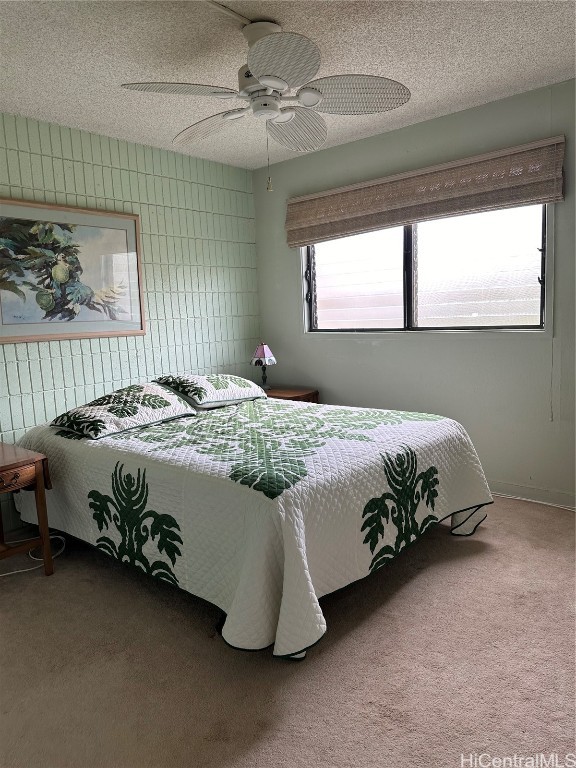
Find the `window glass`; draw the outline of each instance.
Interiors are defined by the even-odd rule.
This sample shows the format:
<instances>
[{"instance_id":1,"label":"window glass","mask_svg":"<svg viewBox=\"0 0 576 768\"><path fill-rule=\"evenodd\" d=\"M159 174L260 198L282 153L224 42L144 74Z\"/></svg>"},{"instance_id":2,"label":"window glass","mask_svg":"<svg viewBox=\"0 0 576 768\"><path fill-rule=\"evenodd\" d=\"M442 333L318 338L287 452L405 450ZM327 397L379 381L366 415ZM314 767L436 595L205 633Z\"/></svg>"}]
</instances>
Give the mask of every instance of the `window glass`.
<instances>
[{"instance_id":1,"label":"window glass","mask_svg":"<svg viewBox=\"0 0 576 768\"><path fill-rule=\"evenodd\" d=\"M404 322L403 293L403 227L389 229L357 235L315 245L315 285L317 329L346 329L403 328Z\"/></svg>"},{"instance_id":2,"label":"window glass","mask_svg":"<svg viewBox=\"0 0 576 768\"><path fill-rule=\"evenodd\" d=\"M415 228L414 265L414 327L455 327L540 325L541 288L538 279L541 275L542 205L537 205L454 217L419 223Z\"/></svg>"},{"instance_id":3,"label":"window glass","mask_svg":"<svg viewBox=\"0 0 576 768\"><path fill-rule=\"evenodd\" d=\"M376 330L448 328L519 327L542 327L544 292L541 285L544 241L544 206L539 204L439 219L352 236L318 244L309 250L308 290L310 330Z\"/></svg>"}]
</instances>

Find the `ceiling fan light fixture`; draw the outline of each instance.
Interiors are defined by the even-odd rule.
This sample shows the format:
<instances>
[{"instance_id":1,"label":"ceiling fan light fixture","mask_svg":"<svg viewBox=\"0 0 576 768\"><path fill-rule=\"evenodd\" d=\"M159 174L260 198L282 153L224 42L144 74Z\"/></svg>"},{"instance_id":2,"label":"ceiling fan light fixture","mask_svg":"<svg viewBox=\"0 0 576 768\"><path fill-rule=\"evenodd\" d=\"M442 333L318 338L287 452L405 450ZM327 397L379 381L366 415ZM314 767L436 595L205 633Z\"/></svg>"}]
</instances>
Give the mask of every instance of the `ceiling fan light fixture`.
<instances>
[{"instance_id":1,"label":"ceiling fan light fixture","mask_svg":"<svg viewBox=\"0 0 576 768\"><path fill-rule=\"evenodd\" d=\"M302 106L310 108L318 105L322 99L322 94L317 90L311 87L302 87L298 92L297 96L299 101Z\"/></svg>"},{"instance_id":2,"label":"ceiling fan light fixture","mask_svg":"<svg viewBox=\"0 0 576 768\"><path fill-rule=\"evenodd\" d=\"M273 96L265 95L252 98L251 105L253 115L258 118L268 120L275 118L280 114L278 99Z\"/></svg>"}]
</instances>

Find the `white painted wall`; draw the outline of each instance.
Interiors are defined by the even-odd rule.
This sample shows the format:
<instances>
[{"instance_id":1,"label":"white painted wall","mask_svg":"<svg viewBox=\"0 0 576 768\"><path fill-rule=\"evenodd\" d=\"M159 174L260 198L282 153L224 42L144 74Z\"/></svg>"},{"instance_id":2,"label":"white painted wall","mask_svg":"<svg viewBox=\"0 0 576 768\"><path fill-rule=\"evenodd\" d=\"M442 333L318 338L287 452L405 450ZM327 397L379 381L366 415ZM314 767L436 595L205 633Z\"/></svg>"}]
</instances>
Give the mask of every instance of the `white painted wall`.
<instances>
[{"instance_id":1,"label":"white painted wall","mask_svg":"<svg viewBox=\"0 0 576 768\"><path fill-rule=\"evenodd\" d=\"M322 402L432 412L455 418L466 427L478 451L493 491L561 504L574 504L575 235L574 110L574 84L573 80L356 142L272 165L274 193L266 193L266 168L254 173L261 323L265 339L277 357L278 365L268 371L270 384L310 384L319 388ZM560 134L566 135L566 200L554 207L554 332L425 332L370 334L309 334L304 331L300 252L287 247L284 226L287 198L494 150Z\"/></svg>"}]
</instances>

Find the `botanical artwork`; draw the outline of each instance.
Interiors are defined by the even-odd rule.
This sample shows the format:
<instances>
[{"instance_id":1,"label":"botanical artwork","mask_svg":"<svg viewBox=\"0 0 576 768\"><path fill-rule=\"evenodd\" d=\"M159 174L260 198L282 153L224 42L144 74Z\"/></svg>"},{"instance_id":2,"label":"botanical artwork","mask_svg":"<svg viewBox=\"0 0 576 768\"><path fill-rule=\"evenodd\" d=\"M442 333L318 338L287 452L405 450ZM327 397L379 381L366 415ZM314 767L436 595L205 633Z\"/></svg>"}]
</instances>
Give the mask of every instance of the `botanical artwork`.
<instances>
[{"instance_id":1,"label":"botanical artwork","mask_svg":"<svg viewBox=\"0 0 576 768\"><path fill-rule=\"evenodd\" d=\"M73 224L57 223L8 218L0 218L0 290L9 291L24 302L15 312L8 302L6 308L3 301L3 324L57 319L67 321L75 319L83 308L101 313L115 320L126 311L120 303L126 292L127 287L123 282L98 290L82 281L84 270L80 260L81 242L97 236L93 228L81 227L79 233ZM126 244L121 242L122 233L113 232L117 236L116 250L126 249ZM32 296L39 310L29 300Z\"/></svg>"},{"instance_id":2,"label":"botanical artwork","mask_svg":"<svg viewBox=\"0 0 576 768\"><path fill-rule=\"evenodd\" d=\"M69 337L77 333L118 331L124 328L129 332L141 328L136 255L125 220L115 227L113 217L105 217L101 225L90 212L85 218L90 223L82 223L82 216L76 212L68 214L57 209L45 212L37 208L33 213L42 213L45 218L4 215L5 211L19 209L16 205L2 205L0 209L0 298L1 341L10 336L57 334L61 337Z\"/></svg>"},{"instance_id":3,"label":"botanical artwork","mask_svg":"<svg viewBox=\"0 0 576 768\"><path fill-rule=\"evenodd\" d=\"M146 480L146 471L138 469L137 474L124 473L124 465L117 462L112 477L112 497L92 489L88 494L94 519L100 532L114 528L121 539L119 543L109 536L103 535L97 539L96 546L107 554L121 561L138 567L148 574L178 586L178 580L170 566L162 560L150 561L143 552L144 545L149 541L155 542L159 553L165 553L173 567L176 562L176 558L182 555L179 545L183 544L178 523L170 514L163 514L147 509L149 490Z\"/></svg>"},{"instance_id":4,"label":"botanical artwork","mask_svg":"<svg viewBox=\"0 0 576 768\"><path fill-rule=\"evenodd\" d=\"M134 439L154 445L153 450L191 446L199 453L208 455L215 460L230 463L229 476L231 480L256 490L273 499L308 475L304 457L312 455L330 439L350 440L357 442L373 442L369 431L385 425L392 425L414 420L439 420L439 416L391 411L342 409L325 407L320 411L310 408L294 408L291 403L270 402L262 399L242 403L233 409L225 408L202 414L192 420L176 420L169 423L153 425L134 432Z\"/></svg>"},{"instance_id":5,"label":"botanical artwork","mask_svg":"<svg viewBox=\"0 0 576 768\"><path fill-rule=\"evenodd\" d=\"M376 570L393 558L407 545L418 538L425 530L439 519L434 515L429 513L419 524L416 517L420 504L424 501L425 507L434 510L435 500L438 495L436 488L439 484L438 471L434 465L419 473L416 454L410 447L404 447L402 451L395 455L388 453L382 455L385 476L390 490L383 493L380 497L373 498L366 504L362 516L365 520L360 530L366 531L364 543L368 544L373 557L370 566L371 571ZM384 522L392 524L397 530L394 545L384 545L374 554L380 540L385 538Z\"/></svg>"}]
</instances>

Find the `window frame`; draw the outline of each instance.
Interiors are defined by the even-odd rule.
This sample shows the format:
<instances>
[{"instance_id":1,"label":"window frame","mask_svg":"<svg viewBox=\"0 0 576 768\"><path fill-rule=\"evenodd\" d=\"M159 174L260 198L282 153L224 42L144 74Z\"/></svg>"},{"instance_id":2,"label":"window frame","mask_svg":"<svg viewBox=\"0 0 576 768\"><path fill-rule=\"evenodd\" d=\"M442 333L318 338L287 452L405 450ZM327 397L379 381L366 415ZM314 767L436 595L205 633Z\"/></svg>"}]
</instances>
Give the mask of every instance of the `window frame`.
<instances>
[{"instance_id":1,"label":"window frame","mask_svg":"<svg viewBox=\"0 0 576 768\"><path fill-rule=\"evenodd\" d=\"M415 240L414 229L417 222L403 226L403 313L404 325L393 328L335 328L331 329L317 328L317 314L315 268L314 257L315 245L304 246L301 250L304 255L304 265L303 278L305 311L305 331L312 334L335 333L349 334L423 332L479 332L536 331L540 332L548 330L551 318L547 307L552 307L551 280L546 279L551 270L550 245L552 228L550 220L553 208L550 204L542 203L542 225L540 270L540 323L535 325L440 326L414 326L414 244Z\"/></svg>"}]
</instances>

